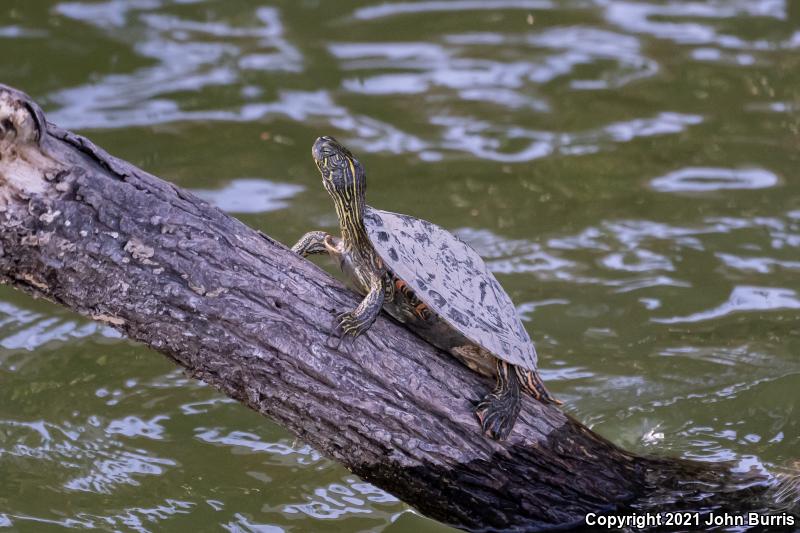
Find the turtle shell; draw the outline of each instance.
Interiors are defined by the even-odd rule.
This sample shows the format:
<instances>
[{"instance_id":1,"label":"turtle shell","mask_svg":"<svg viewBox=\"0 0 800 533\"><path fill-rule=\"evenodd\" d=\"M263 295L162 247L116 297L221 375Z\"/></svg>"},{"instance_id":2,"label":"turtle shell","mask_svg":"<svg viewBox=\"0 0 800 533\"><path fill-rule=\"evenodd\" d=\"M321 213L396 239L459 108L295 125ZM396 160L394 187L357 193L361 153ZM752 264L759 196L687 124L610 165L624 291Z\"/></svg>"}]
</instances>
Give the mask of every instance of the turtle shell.
<instances>
[{"instance_id":1,"label":"turtle shell","mask_svg":"<svg viewBox=\"0 0 800 533\"><path fill-rule=\"evenodd\" d=\"M475 250L448 231L432 223L410 216L379 210L366 206L364 221L372 245L391 271L406 282L420 300L466 338L504 361L531 370L536 370L537 358L535 348L517 314L514 304Z\"/></svg>"}]
</instances>

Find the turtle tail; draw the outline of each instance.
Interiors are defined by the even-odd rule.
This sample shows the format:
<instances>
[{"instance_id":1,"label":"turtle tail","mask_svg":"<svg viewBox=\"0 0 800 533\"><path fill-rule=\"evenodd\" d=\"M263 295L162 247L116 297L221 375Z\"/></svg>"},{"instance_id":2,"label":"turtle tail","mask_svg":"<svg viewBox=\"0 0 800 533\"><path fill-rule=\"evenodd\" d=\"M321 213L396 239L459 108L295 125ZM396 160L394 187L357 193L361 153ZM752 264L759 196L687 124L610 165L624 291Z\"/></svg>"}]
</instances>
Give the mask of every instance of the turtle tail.
<instances>
[{"instance_id":1,"label":"turtle tail","mask_svg":"<svg viewBox=\"0 0 800 533\"><path fill-rule=\"evenodd\" d=\"M534 370L529 370L515 365L515 369L523 390L539 401L546 404L563 405L563 402L553 397L547 389L538 373Z\"/></svg>"}]
</instances>

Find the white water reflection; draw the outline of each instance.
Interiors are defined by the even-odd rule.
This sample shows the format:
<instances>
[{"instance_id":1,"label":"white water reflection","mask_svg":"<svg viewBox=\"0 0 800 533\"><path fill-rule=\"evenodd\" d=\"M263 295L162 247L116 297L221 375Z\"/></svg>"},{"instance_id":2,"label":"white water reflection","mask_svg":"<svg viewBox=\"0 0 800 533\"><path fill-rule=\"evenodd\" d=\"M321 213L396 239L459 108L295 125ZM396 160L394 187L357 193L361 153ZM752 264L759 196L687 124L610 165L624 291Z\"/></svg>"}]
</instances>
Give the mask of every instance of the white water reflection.
<instances>
[{"instance_id":1,"label":"white water reflection","mask_svg":"<svg viewBox=\"0 0 800 533\"><path fill-rule=\"evenodd\" d=\"M447 151L463 152L482 159L516 164L554 155L579 155L601 152L613 144L655 135L675 134L703 121L700 115L665 111L656 116L622 120L582 132L541 131L505 120L488 122L484 113L466 117L429 111L427 120L434 126L424 135L405 131L376 114L365 115L339 103L338 94L321 86L318 90L279 90L264 102L265 91L253 83L226 97L213 109L194 108L178 103L177 94L238 84L250 69L308 75L301 49L290 41L277 7L254 8L244 25L237 20L201 20L165 13L166 0L107 1L98 3L62 2L53 10L60 15L97 27L113 40L129 43L137 54L155 64L127 73L99 75L93 82L53 93L50 99L62 107L50 113L50 118L69 128L101 128L149 125L181 121L252 121L286 118L321 128L338 128L353 136L345 139L361 150L416 154L423 161L439 161ZM575 3L571 8L580 11L600 10L620 31L583 24L551 27L534 24L522 33L480 31L446 34L418 42L334 42L326 44L342 71L358 73L341 81L343 90L375 97L417 95L437 108L443 91L453 91L455 99L539 113L552 113L552 106L542 87L560 78L568 78L572 90L614 89L659 73L659 63L643 51L640 33L702 45L694 51L700 60L720 59L718 46L738 49L773 50L774 43L744 40L720 33L710 25L726 17L785 17L785 3L778 1L653 4L597 0L593 3ZM537 0L502 0L488 4L471 0L396 2L359 8L339 25L394 16L477 10L557 10L558 4ZM487 47L503 51L489 60ZM590 78L582 75L586 66L592 66Z\"/></svg>"},{"instance_id":2,"label":"white water reflection","mask_svg":"<svg viewBox=\"0 0 800 533\"><path fill-rule=\"evenodd\" d=\"M103 30L113 39L129 43L137 54L155 64L124 74L107 74L88 84L58 91L49 97L62 107L48 114L51 120L69 128L101 128L151 124L181 120L225 120L237 114L222 110L199 111L184 109L170 96L175 93L238 83L246 70L259 70L300 72L303 64L301 53L283 37L284 31L277 8L257 7L247 19L252 25L242 27L226 22L214 22L184 19L158 11L166 4L163 0L128 1L112 0L104 3L65 2L56 6L56 12Z\"/></svg>"},{"instance_id":3,"label":"white water reflection","mask_svg":"<svg viewBox=\"0 0 800 533\"><path fill-rule=\"evenodd\" d=\"M223 188L215 190L203 189L192 189L193 193L217 207L231 213L255 213L273 211L288 207L288 200L304 190L303 186L254 178L241 178L233 180Z\"/></svg>"},{"instance_id":4,"label":"white water reflection","mask_svg":"<svg viewBox=\"0 0 800 533\"><path fill-rule=\"evenodd\" d=\"M10 39L19 38L42 38L47 36L47 32L39 30L30 29L15 25L11 25L7 26L0 26L0 38L6 38Z\"/></svg>"},{"instance_id":5,"label":"white water reflection","mask_svg":"<svg viewBox=\"0 0 800 533\"><path fill-rule=\"evenodd\" d=\"M468 190L473 176L496 185L487 200L512 227L481 214L485 227L457 231L480 251L514 297L523 320L535 320L545 379L557 385L585 423L605 424L604 433L659 441L659 452L720 458L755 450L769 458L792 455L797 442L791 403L771 401L797 384L791 332L797 314L800 225L790 151L796 103L789 66L800 37L785 1L745 0L621 2L616 0L363 2L320 18L311 2L288 2L261 12L245 2L138 0L61 2L44 17L2 20L0 32L4 46L21 39L19 59L1 70L27 83L25 57L59 57L49 41L93 59L84 72L71 67L34 76L32 91L68 87L42 102L57 109L49 118L67 127L124 128L138 124L175 137L256 136L264 121L294 139L330 132L360 151L403 154L386 160L437 180L453 180L452 190ZM152 530L219 526L234 531L354 527L381 529L403 505L373 502L340 471L308 447L295 446L286 434L179 373L153 368L156 356L122 346L99 356L84 321L37 304L36 311L0 304L0 332L3 405L3 478L8 488L0 526ZM280 209L300 191L260 190L261 183L209 183L205 198L235 212ZM47 509L30 505L38 519L21 517L28 503L16 488L54 487ZM664 192L696 192L700 186L718 193L684 202ZM542 205L511 196L542 193ZM48 413L48 421L19 417L33 411ZM728 168L767 173L731 177ZM640 184L667 170L678 170L651 182L649 190ZM195 516L164 522L171 515L190 511ZM448 213L455 226L475 223ZM101 507L108 516L78 513ZM537 190L514 188L516 179ZM502 173L492 161L508 161ZM753 329L737 325L755 319ZM80 493L63 489L71 481Z\"/></svg>"},{"instance_id":6,"label":"white water reflection","mask_svg":"<svg viewBox=\"0 0 800 533\"><path fill-rule=\"evenodd\" d=\"M302 513L317 519L334 519L351 514L366 514L375 512L375 507L368 504L393 504L400 501L390 494L370 484L352 478L343 483L334 483L322 488L314 489L314 496L309 496L307 503L290 504L283 506L283 512L290 514Z\"/></svg>"},{"instance_id":7,"label":"white water reflection","mask_svg":"<svg viewBox=\"0 0 800 533\"><path fill-rule=\"evenodd\" d=\"M240 513L236 513L233 520L221 525L221 528L230 533L284 533L286 529L272 524L262 523L258 523Z\"/></svg>"},{"instance_id":8,"label":"white water reflection","mask_svg":"<svg viewBox=\"0 0 800 533\"><path fill-rule=\"evenodd\" d=\"M525 240L513 240L505 239L487 230L477 230L470 228L463 228L456 231L457 235L477 251L485 260L487 265L492 272L504 274L517 273L544 272L556 272L570 269L575 267L575 263L551 254L542 249L541 245Z\"/></svg>"},{"instance_id":9,"label":"white water reflection","mask_svg":"<svg viewBox=\"0 0 800 533\"><path fill-rule=\"evenodd\" d=\"M652 318L653 322L670 324L675 323L686 323L697 322L715 319L739 312L772 311L786 309L800 309L800 298L795 290L780 288L740 286L735 288L726 302L715 308L681 317L659 318Z\"/></svg>"},{"instance_id":10,"label":"white water reflection","mask_svg":"<svg viewBox=\"0 0 800 533\"><path fill-rule=\"evenodd\" d=\"M746 65L752 65L756 62L756 58L752 55L748 53L733 53L713 48L700 47L692 50L691 57L698 61L719 62L745 66Z\"/></svg>"},{"instance_id":11,"label":"white water reflection","mask_svg":"<svg viewBox=\"0 0 800 533\"><path fill-rule=\"evenodd\" d=\"M599 261L603 266L610 269L632 272L651 272L655 270L671 271L675 270L674 264L668 257L658 253L644 249L635 249L627 252L617 252L606 255Z\"/></svg>"},{"instance_id":12,"label":"white water reflection","mask_svg":"<svg viewBox=\"0 0 800 533\"><path fill-rule=\"evenodd\" d=\"M119 28L125 26L128 21L129 13L144 10L153 10L160 7L165 3L160 0L108 0L104 2L63 2L57 5L54 10L59 13L74 19L90 22L95 25L102 28L113 27Z\"/></svg>"},{"instance_id":13,"label":"white water reflection","mask_svg":"<svg viewBox=\"0 0 800 533\"><path fill-rule=\"evenodd\" d=\"M763 274L771 274L779 269L800 270L800 261L790 260L784 260L768 257L745 257L734 254L720 252L715 255L728 267L742 271L751 271Z\"/></svg>"},{"instance_id":14,"label":"white water reflection","mask_svg":"<svg viewBox=\"0 0 800 533\"><path fill-rule=\"evenodd\" d=\"M615 0L596 0L597 4L605 7L605 16L609 22L634 33L644 33L663 39L667 39L683 44L716 44L723 47L736 48L765 49L771 47L770 43L763 41L750 41L728 34L720 33L711 23L731 17L767 17L781 19L786 18L786 8L784 0L732 0L705 2L677 2L673 1L664 3L630 2Z\"/></svg>"},{"instance_id":15,"label":"white water reflection","mask_svg":"<svg viewBox=\"0 0 800 533\"><path fill-rule=\"evenodd\" d=\"M195 505L193 502L167 498L161 504L145 507L133 507L123 510L118 513L102 515L92 513L80 512L66 518L57 518L51 519L18 513L6 515L0 515L0 527L16 524L38 524L37 530L41 530L43 525L58 526L62 529L94 529L120 531L128 530L140 533L151 533L153 525L162 522L175 515L188 514Z\"/></svg>"},{"instance_id":16,"label":"white water reflection","mask_svg":"<svg viewBox=\"0 0 800 533\"><path fill-rule=\"evenodd\" d=\"M593 64L604 67L602 75L595 79L577 79L570 82L575 89L600 89L621 86L633 80L652 75L659 69L656 62L642 55L637 39L617 33L589 27L573 26L549 28L529 34L473 33L444 35L442 44L426 42L360 43L334 43L329 46L330 52L342 61L342 69L349 71L358 70L362 75L344 80L343 85L348 91L371 95L427 93L427 100L437 97L429 92L436 88L456 90L460 99L487 102L506 107L519 108L527 107L539 111L549 111L549 105L541 98L532 95L539 86L571 73L579 66ZM515 60L501 61L486 59L486 47L500 48ZM609 61L616 62L616 68L608 72L603 64ZM412 71L385 73L386 69Z\"/></svg>"},{"instance_id":17,"label":"white water reflection","mask_svg":"<svg viewBox=\"0 0 800 533\"><path fill-rule=\"evenodd\" d=\"M445 43L459 46L458 51L467 46L473 46L476 53L489 46L518 51L516 55L526 60L506 65L517 67L515 70L507 69L510 75L497 80L496 85L519 87L527 80L541 85L573 73L579 66L590 65L602 69L601 75L594 79L572 79L569 85L575 89L604 89L622 86L634 80L654 75L658 72L658 63L642 54L640 41L636 38L615 32L593 27L576 25L538 29L523 34L503 33L469 33L444 35ZM474 65L487 65L487 60L476 60ZM609 70L605 63L613 61L616 65ZM500 67L506 63L489 63Z\"/></svg>"},{"instance_id":18,"label":"white water reflection","mask_svg":"<svg viewBox=\"0 0 800 533\"><path fill-rule=\"evenodd\" d=\"M137 54L155 64L127 73L101 75L91 83L55 92L49 99L61 106L48 116L69 128L101 128L151 125L183 121L253 121L285 118L319 127L342 129L353 137L346 140L361 150L414 153L424 161L439 161L445 152L462 152L484 159L509 163L527 162L555 154L578 155L602 151L611 143L628 142L637 138L678 133L703 120L699 115L663 111L656 116L617 121L583 132L540 131L504 120L494 123L477 117L430 113L426 120L433 126L424 137L407 132L375 115L363 115L339 103L337 95L328 90L280 90L264 102L265 92L253 84L223 98L215 108L194 108L180 103L175 95L237 84L248 70L284 71L287 75L305 72L305 62L298 47L288 42L278 8L255 8L247 26L229 21L196 20L162 12L163 0L151 0L128 3L113 0L100 4L76 2L58 4L56 13L98 27L114 40L130 43ZM328 48L344 72L357 71L357 76L343 79L343 90L373 96L419 95L435 104L445 90L455 92L456 99L540 113L550 112L551 106L538 89L555 80L574 74L579 67L591 65L600 70L595 77L570 79L573 90L615 88L659 72L658 64L642 52L639 38L591 26L539 27L521 34L477 32L442 35L439 41L329 43ZM485 9L483 2L462 1L385 4L357 10L357 16L371 18L395 13L463 9ZM504 2L491 8L526 9L554 7L547 2ZM501 48L508 60L487 59L486 47Z\"/></svg>"},{"instance_id":19,"label":"white water reflection","mask_svg":"<svg viewBox=\"0 0 800 533\"><path fill-rule=\"evenodd\" d=\"M192 415L202 415L210 412L212 408L226 404L234 404L238 403L234 399L220 396L208 400L204 400L182 404L180 407L182 414L191 416Z\"/></svg>"},{"instance_id":20,"label":"white water reflection","mask_svg":"<svg viewBox=\"0 0 800 533\"><path fill-rule=\"evenodd\" d=\"M687 167L653 179L650 183L655 190L662 192L705 192L723 190L750 189L757 189L773 187L779 183L779 178L773 173L768 170L757 168L730 169L710 167Z\"/></svg>"},{"instance_id":21,"label":"white water reflection","mask_svg":"<svg viewBox=\"0 0 800 533\"><path fill-rule=\"evenodd\" d=\"M751 102L746 105L746 110L751 111L775 113L796 113L800 108L797 102L777 101L773 102Z\"/></svg>"},{"instance_id":22,"label":"white water reflection","mask_svg":"<svg viewBox=\"0 0 800 533\"><path fill-rule=\"evenodd\" d=\"M548 9L554 7L553 2L546 0L492 0L488 2L481 0L457 0L437 1L404 2L387 2L374 6L370 6L357 9L352 15L355 19L368 20L407 14L413 14L443 12L498 10L510 9L525 10Z\"/></svg>"},{"instance_id":23,"label":"white water reflection","mask_svg":"<svg viewBox=\"0 0 800 533\"><path fill-rule=\"evenodd\" d=\"M70 477L63 484L65 489L110 494L122 485L138 485L140 476L163 474L167 468L177 465L172 459L160 457L142 450L128 449L110 436L114 431L97 434L91 430L91 424L84 426L66 422L58 424L41 420L34 421L0 420L6 446L0 446L0 456L16 457L18 461L43 461L60 470L75 471L71 466L77 460L85 474Z\"/></svg>"},{"instance_id":24,"label":"white water reflection","mask_svg":"<svg viewBox=\"0 0 800 533\"><path fill-rule=\"evenodd\" d=\"M119 419L110 421L104 431L109 435L119 435L129 438L141 437L156 440L164 440L165 436L165 428L161 422L170 419L165 415L155 415L149 420L142 419L141 417L132 415Z\"/></svg>"},{"instance_id":25,"label":"white water reflection","mask_svg":"<svg viewBox=\"0 0 800 533\"><path fill-rule=\"evenodd\" d=\"M758 347L751 344L743 344L730 346L726 345L699 346L689 345L680 345L672 346L662 349L658 355L662 357L672 357L690 359L695 361L725 366L734 371L745 365L752 370L767 370L774 366L776 361L773 354L761 351Z\"/></svg>"},{"instance_id":26,"label":"white water reflection","mask_svg":"<svg viewBox=\"0 0 800 533\"><path fill-rule=\"evenodd\" d=\"M565 155L580 155L600 151L608 145L633 141L638 138L678 133L702 121L702 116L665 112L654 117L617 122L589 131L574 133L560 133L529 129L517 126L510 127L469 117L435 116L431 118L431 123L442 128L442 148L455 151L464 151L480 159L509 163L516 163L535 160L555 153ZM517 151L511 148L521 144Z\"/></svg>"},{"instance_id":27,"label":"white water reflection","mask_svg":"<svg viewBox=\"0 0 800 533\"><path fill-rule=\"evenodd\" d=\"M254 453L268 453L276 457L289 457L292 463L305 464L317 463L321 458L319 452L306 445L296 446L278 442L264 442L259 435L250 432L238 431L225 432L217 428L209 428L198 427L195 432L195 438L207 443L224 445L240 451L245 450Z\"/></svg>"},{"instance_id":28,"label":"white water reflection","mask_svg":"<svg viewBox=\"0 0 800 533\"><path fill-rule=\"evenodd\" d=\"M79 339L97 335L109 338L120 338L121 334L109 327L93 322L80 322L31 311L7 302L0 301L0 347L9 350L26 350L31 351L55 341L67 341L71 339Z\"/></svg>"},{"instance_id":29,"label":"white water reflection","mask_svg":"<svg viewBox=\"0 0 800 533\"><path fill-rule=\"evenodd\" d=\"M483 256L489 269L497 274L533 275L538 280L546 282L558 281L606 288L619 295L639 290L638 302L649 312L670 305L663 296L652 293L654 289L667 287L696 290L697 277L684 258L702 256L705 264L718 265L723 274L735 270L731 277L738 278L738 272L764 276L773 274L779 269L800 270L800 261L775 257L745 257L725 251L731 238L742 247L750 246L757 250L757 243L765 235L776 251L785 250L790 258L794 250L800 247L800 228L790 212L785 216L741 218L709 217L696 224L683 226L644 220L607 221L571 234L549 237L542 243L519 239L508 239L487 230L460 229L455 233ZM735 288L729 302L717 308L683 317L653 318L654 323L689 322L716 319L734 312L754 312L776 308L795 309L794 293L787 288L761 289L754 283L771 283L770 278L747 278L754 284ZM533 309L525 303L520 308L521 314L527 317ZM580 304L576 301L557 301L572 306Z\"/></svg>"},{"instance_id":30,"label":"white water reflection","mask_svg":"<svg viewBox=\"0 0 800 533\"><path fill-rule=\"evenodd\" d=\"M103 494L110 494L120 485L132 485L137 486L141 483L137 480L142 476L162 476L168 468L177 466L176 462L171 459L156 457L142 451L130 450L120 450L107 454L98 450L99 457L94 461L87 474L70 479L64 485L65 489Z\"/></svg>"}]
</instances>

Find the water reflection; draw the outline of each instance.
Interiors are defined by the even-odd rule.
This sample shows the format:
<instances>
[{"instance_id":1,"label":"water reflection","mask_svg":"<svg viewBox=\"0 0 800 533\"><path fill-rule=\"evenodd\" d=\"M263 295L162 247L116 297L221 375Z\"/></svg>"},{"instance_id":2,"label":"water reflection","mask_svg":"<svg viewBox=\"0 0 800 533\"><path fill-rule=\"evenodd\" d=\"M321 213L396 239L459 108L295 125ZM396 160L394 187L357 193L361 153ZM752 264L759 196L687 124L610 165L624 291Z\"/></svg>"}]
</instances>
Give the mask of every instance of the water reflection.
<instances>
[{"instance_id":1,"label":"water reflection","mask_svg":"<svg viewBox=\"0 0 800 533\"><path fill-rule=\"evenodd\" d=\"M0 64L2 79L27 88L46 105L51 120L65 127L104 129L89 134L123 157L151 163L170 152L177 167L186 159L202 161L185 179L210 183L196 193L229 212L246 213L261 227L282 209L275 237L290 243L305 228L334 225L327 196L317 188L300 196L311 172L302 140L332 132L369 160L370 194L383 207L439 220L479 251L510 292L539 347L544 377L567 402L565 409L622 445L650 452L739 461L743 468L764 468L796 457L797 334L800 213L797 203L797 6L783 0L681 1L570 0L283 2L260 8L239 0L80 0L49 3L21 2L0 14L0 39L12 60ZM370 487L238 404L197 384L145 349L131 347L114 331L7 291L0 302L0 435L0 473L6 488L0 527L90 527L141 531L219 526L231 531L422 529L403 505ZM258 160L251 146L268 121L270 132L297 142L270 146L275 156ZM216 175L275 177L217 181ZM47 509L28 495L45 492Z\"/></svg>"},{"instance_id":2,"label":"water reflection","mask_svg":"<svg viewBox=\"0 0 800 533\"><path fill-rule=\"evenodd\" d=\"M574 89L605 89L622 86L635 80L652 76L658 72L658 63L641 52L639 39L619 33L586 26L568 26L543 29L533 29L525 34L486 33L449 34L444 37L445 42L460 46L456 50L463 53L468 46L473 46L476 53L488 46L501 47L506 50L519 50L518 56L527 60L515 63L490 62L486 60L461 60L460 64L467 67L484 67L488 65L499 71L494 78L488 77L492 72L487 72L486 80L492 80L494 85L519 89L527 81L542 84L573 74L585 65L595 65L603 70L601 75L594 79L570 79L570 87ZM434 74L446 84L471 81L467 76L448 76L447 70ZM604 62L614 62L611 69ZM527 59L532 54L535 60ZM498 101L502 106L506 103Z\"/></svg>"},{"instance_id":3,"label":"water reflection","mask_svg":"<svg viewBox=\"0 0 800 533\"><path fill-rule=\"evenodd\" d=\"M337 102L331 91L279 91L277 100L263 101L263 91L251 85L243 86L238 97L228 94L225 106L206 109L188 109L178 103L175 95L233 84L249 69L306 73L301 52L286 40L278 8L258 8L249 19L261 25L242 27L234 23L198 21L158 12L162 2L124 3L114 1L99 4L61 3L56 10L61 15L103 28L137 21L140 33L116 32L113 39L132 42L136 54L156 64L125 74L108 74L89 84L58 91L49 97L61 107L50 115L53 120L71 128L101 128L150 125L178 121L253 121L281 117L335 127L352 133L355 145L365 151L413 152L426 161L440 160L441 150L464 152L476 157L503 162L527 162L556 153L574 155L597 152L605 142L627 142L640 137L676 133L701 121L700 116L662 111L658 116L613 123L589 131L573 133L534 130L515 123L492 123L472 117L432 114L428 120L439 136L423 138L371 116L362 115ZM536 88L573 73L582 65L595 65L604 68L599 77L572 79L573 89L606 89L620 86L657 73L658 64L641 53L638 39L601 29L577 26L534 30L525 34L475 33L447 34L438 42L399 42L331 43L328 48L345 71L358 71L357 77L344 79L341 86L347 91L374 96L425 94L427 99L440 98L437 89L456 91L456 99L540 112L552 110L546 98L536 95ZM452 3L384 4L385 12L455 10ZM499 61L486 59L486 46L515 51L516 61ZM510 2L497 8L524 9L550 5L526 2ZM465 2L466 8L483 9L481 2ZM377 13L358 11L357 17L373 18ZM618 66L606 72L609 59Z\"/></svg>"},{"instance_id":4,"label":"water reflection","mask_svg":"<svg viewBox=\"0 0 800 533\"><path fill-rule=\"evenodd\" d=\"M252 452L265 452L274 456L275 461L282 455L294 463L307 464L313 464L321 459L319 452L305 445L299 447L279 442L264 442L259 435L240 431L232 431L224 433L219 429L209 429L197 427L195 437L205 443L220 444L237 449Z\"/></svg>"},{"instance_id":5,"label":"water reflection","mask_svg":"<svg viewBox=\"0 0 800 533\"><path fill-rule=\"evenodd\" d=\"M49 98L61 107L49 115L50 119L70 128L97 128L120 127L189 120L231 120L241 113L220 109L198 111L182 108L171 95L238 83L247 70L299 72L302 68L302 57L298 49L283 37L284 30L277 8L261 7L253 10L246 27L222 21L214 22L183 18L163 12L168 3L160 0L133 1L111 0L103 3L70 2L57 4L55 11L64 16L98 28L114 39L129 44L137 55L154 64L126 74L107 74L87 84L58 91Z\"/></svg>"},{"instance_id":6,"label":"water reflection","mask_svg":"<svg viewBox=\"0 0 800 533\"><path fill-rule=\"evenodd\" d=\"M671 40L681 44L715 44L727 48L752 49L769 49L773 47L769 42L761 40L749 41L736 36L719 32L712 24L731 17L768 17L778 19L786 19L786 8L784 0L742 0L703 2L674 2L658 3L597 0L598 4L604 6L606 19L611 23L633 33L645 33L658 38ZM685 19L681 23L672 19Z\"/></svg>"},{"instance_id":7,"label":"water reflection","mask_svg":"<svg viewBox=\"0 0 800 533\"><path fill-rule=\"evenodd\" d=\"M50 519L21 514L0 515L0 526L5 525L24 524L33 523L40 527L45 525L52 526L59 526L65 529L98 529L115 528L120 531L122 528L139 533L148 533L152 531L153 524L161 522L175 515L188 514L194 505L190 502L168 499L161 504L153 507L133 507L116 514L103 515L88 513L78 513L72 517L60 519Z\"/></svg>"},{"instance_id":8,"label":"water reflection","mask_svg":"<svg viewBox=\"0 0 800 533\"><path fill-rule=\"evenodd\" d=\"M479 0L460 0L438 1L406 2L388 2L373 6L365 7L355 10L352 16L358 19L368 20L406 14L414 14L438 12L447 12L513 9L527 10L538 9L546 9L554 7L553 3L547 0L494 0L490 3Z\"/></svg>"},{"instance_id":9,"label":"water reflection","mask_svg":"<svg viewBox=\"0 0 800 533\"><path fill-rule=\"evenodd\" d=\"M618 293L659 286L692 287L687 275L664 250L682 250L703 253L709 260L733 269L768 274L778 268L792 270L800 268L800 261L770 257L745 257L721 251L718 241L728 234L736 234L739 245L747 246L748 234L754 229L766 231L774 248L800 248L800 232L796 225L789 223L790 217L759 217L752 219L710 217L696 226L677 226L645 220L606 221L601 226L585 228L575 234L549 238L544 244L519 239L509 240L486 230L460 229L456 233L484 257L490 269L497 274L532 274L542 280L557 279L583 284L593 284L615 288ZM646 308L655 309L661 305L661 299L642 297ZM613 277L587 276L586 272L602 273L605 268ZM750 294L743 286L734 295ZM743 310L767 309L757 305L751 309L744 305ZM603 267L598 271L593 265Z\"/></svg>"},{"instance_id":10,"label":"water reflection","mask_svg":"<svg viewBox=\"0 0 800 533\"><path fill-rule=\"evenodd\" d=\"M157 440L164 440L165 427L161 422L170 419L165 415L155 415L148 421L136 416L127 416L122 419L114 420L110 421L106 427L105 432L110 435L118 435L130 438L141 437Z\"/></svg>"},{"instance_id":11,"label":"water reflection","mask_svg":"<svg viewBox=\"0 0 800 533\"><path fill-rule=\"evenodd\" d=\"M285 505L284 512L289 514L302 513L317 519L336 519L350 514L371 513L370 506L365 505L369 502L377 504L395 503L399 502L395 497L372 485L353 479L347 479L345 483L337 483L329 485L325 488L316 489L307 503Z\"/></svg>"},{"instance_id":12,"label":"water reflection","mask_svg":"<svg viewBox=\"0 0 800 533\"><path fill-rule=\"evenodd\" d=\"M754 168L748 169L731 169L700 167L689 167L666 174L651 181L651 186L658 191L665 192L703 192L733 189L756 189L772 187L778 184L779 180L775 174L766 170Z\"/></svg>"},{"instance_id":13,"label":"water reflection","mask_svg":"<svg viewBox=\"0 0 800 533\"><path fill-rule=\"evenodd\" d=\"M223 529L231 533L281 533L287 530L283 528L272 524L257 523L248 518L240 513L238 513L234 516L234 520L222 525Z\"/></svg>"},{"instance_id":14,"label":"water reflection","mask_svg":"<svg viewBox=\"0 0 800 533\"><path fill-rule=\"evenodd\" d=\"M64 341L89 337L95 335L99 335L110 338L120 338L120 334L109 327L91 322L79 322L75 320L51 316L44 313L33 312L15 305L9 302L0 302L0 346L7 350L33 350L55 341Z\"/></svg>"},{"instance_id":15,"label":"water reflection","mask_svg":"<svg viewBox=\"0 0 800 533\"><path fill-rule=\"evenodd\" d=\"M58 424L39 420L31 422L12 420L0 420L0 427L10 447L0 448L0 454L30 461L46 461L59 470L74 470L73 461L79 461L82 466L78 469L86 472L77 476L68 476L62 484L65 489L107 494L114 492L120 484L139 485L137 478L146 475L162 475L166 468L177 465L173 460L156 456L141 450L128 450L114 439L107 437L115 432L112 426L103 438L93 433L85 426L68 423Z\"/></svg>"},{"instance_id":16,"label":"water reflection","mask_svg":"<svg viewBox=\"0 0 800 533\"><path fill-rule=\"evenodd\" d=\"M223 188L218 190L196 189L192 191L196 195L223 210L232 213L255 213L271 211L282 209L288 207L288 200L305 189L301 186L284 183L278 183L267 180L252 178L241 178L232 181Z\"/></svg>"},{"instance_id":17,"label":"water reflection","mask_svg":"<svg viewBox=\"0 0 800 533\"><path fill-rule=\"evenodd\" d=\"M753 271L762 274L769 274L775 272L779 269L796 270L800 270L800 261L782 260L769 257L743 257L738 255L719 252L715 255L728 267L742 271Z\"/></svg>"},{"instance_id":18,"label":"water reflection","mask_svg":"<svg viewBox=\"0 0 800 533\"><path fill-rule=\"evenodd\" d=\"M0 39L5 38L11 39L18 38L38 38L45 37L47 34L43 31L29 29L15 25L8 26L0 26Z\"/></svg>"},{"instance_id":19,"label":"water reflection","mask_svg":"<svg viewBox=\"0 0 800 533\"><path fill-rule=\"evenodd\" d=\"M800 300L795 290L779 288L741 286L735 288L727 301L715 308L682 317L660 318L653 318L653 322L667 323L696 322L720 318L736 312L770 311L784 309L800 309Z\"/></svg>"},{"instance_id":20,"label":"water reflection","mask_svg":"<svg viewBox=\"0 0 800 533\"><path fill-rule=\"evenodd\" d=\"M122 484L133 485L140 485L138 479L142 476L160 476L164 474L167 468L178 466L175 461L163 458L153 457L145 453L134 451L118 451L105 458L105 453L99 451L99 456L87 473L69 480L64 484L64 488L71 490L82 491L103 494L110 494Z\"/></svg>"}]
</instances>

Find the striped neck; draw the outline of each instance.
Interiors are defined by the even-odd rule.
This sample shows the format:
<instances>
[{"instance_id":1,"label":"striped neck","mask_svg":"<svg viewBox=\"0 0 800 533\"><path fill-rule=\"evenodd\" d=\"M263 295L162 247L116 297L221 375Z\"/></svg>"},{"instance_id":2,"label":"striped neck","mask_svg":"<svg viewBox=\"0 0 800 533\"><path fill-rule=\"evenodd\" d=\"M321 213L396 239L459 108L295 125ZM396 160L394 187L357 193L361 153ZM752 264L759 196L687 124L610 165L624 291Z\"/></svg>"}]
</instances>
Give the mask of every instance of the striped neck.
<instances>
[{"instance_id":1,"label":"striped neck","mask_svg":"<svg viewBox=\"0 0 800 533\"><path fill-rule=\"evenodd\" d=\"M364 224L364 197L347 198L337 195L334 199L335 208L340 225L340 232L345 250L368 250L370 242Z\"/></svg>"}]
</instances>

